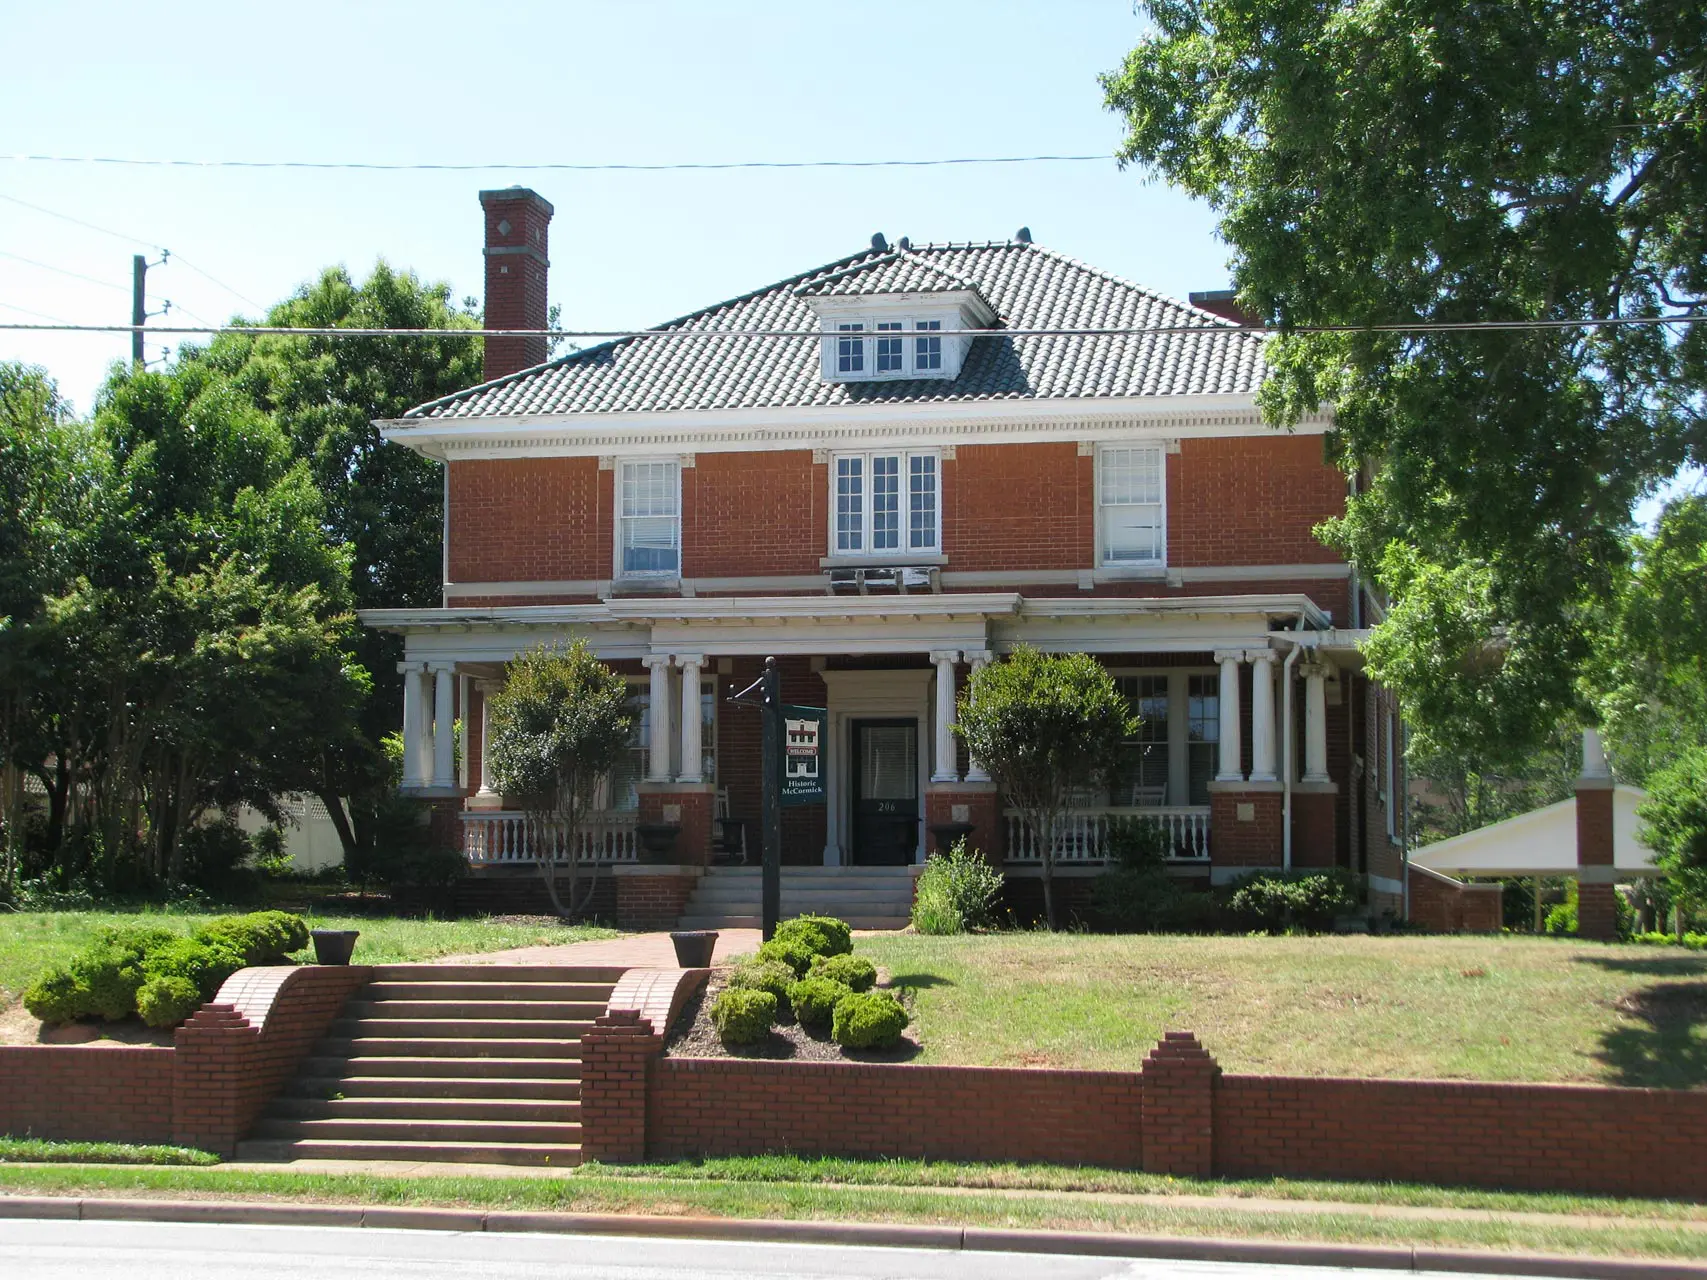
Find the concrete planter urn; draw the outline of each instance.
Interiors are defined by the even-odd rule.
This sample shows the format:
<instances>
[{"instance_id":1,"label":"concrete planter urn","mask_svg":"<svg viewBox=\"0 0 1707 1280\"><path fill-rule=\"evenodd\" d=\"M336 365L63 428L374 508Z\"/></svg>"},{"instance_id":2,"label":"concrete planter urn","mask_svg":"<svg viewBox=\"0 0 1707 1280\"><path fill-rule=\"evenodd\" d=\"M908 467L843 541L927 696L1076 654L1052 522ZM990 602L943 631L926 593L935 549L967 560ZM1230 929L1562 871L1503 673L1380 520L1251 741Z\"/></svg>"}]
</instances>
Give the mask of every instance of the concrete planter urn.
<instances>
[{"instance_id":1,"label":"concrete planter urn","mask_svg":"<svg viewBox=\"0 0 1707 1280\"><path fill-rule=\"evenodd\" d=\"M686 930L672 932L670 936L675 950L679 967L686 969L695 968L706 968L710 966L715 946L719 933L715 930Z\"/></svg>"},{"instance_id":2,"label":"concrete planter urn","mask_svg":"<svg viewBox=\"0 0 1707 1280\"><path fill-rule=\"evenodd\" d=\"M936 841L937 851L946 854L958 840L968 836L975 830L974 824L967 822L945 822L947 823L932 824L929 829Z\"/></svg>"},{"instance_id":3,"label":"concrete planter urn","mask_svg":"<svg viewBox=\"0 0 1707 1280\"><path fill-rule=\"evenodd\" d=\"M658 864L666 863L674 855L676 840L681 830L680 823L638 823L635 829L641 848L643 862Z\"/></svg>"},{"instance_id":4,"label":"concrete planter urn","mask_svg":"<svg viewBox=\"0 0 1707 1280\"><path fill-rule=\"evenodd\" d=\"M358 930L312 930L311 936L318 965L349 965L359 933Z\"/></svg>"}]
</instances>

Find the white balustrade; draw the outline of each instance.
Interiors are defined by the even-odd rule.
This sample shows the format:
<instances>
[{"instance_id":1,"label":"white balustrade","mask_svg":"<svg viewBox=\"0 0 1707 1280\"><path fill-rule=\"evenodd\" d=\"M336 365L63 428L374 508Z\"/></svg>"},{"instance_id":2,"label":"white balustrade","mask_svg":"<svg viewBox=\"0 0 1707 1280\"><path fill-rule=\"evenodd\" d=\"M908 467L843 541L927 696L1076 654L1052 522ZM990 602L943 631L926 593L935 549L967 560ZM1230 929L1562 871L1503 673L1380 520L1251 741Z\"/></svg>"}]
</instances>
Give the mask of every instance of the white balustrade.
<instances>
[{"instance_id":1,"label":"white balustrade","mask_svg":"<svg viewBox=\"0 0 1707 1280\"><path fill-rule=\"evenodd\" d=\"M1057 863L1083 863L1104 861L1110 821L1135 820L1160 826L1167 834L1170 846L1169 860L1201 863L1209 859L1210 808L1206 806L1179 806L1175 807L1111 808L1072 811L1062 819L1054 838L1054 858ZM1005 815L1007 823L1007 861L1016 863L1041 862L1041 842L1017 810L1008 810Z\"/></svg>"},{"instance_id":2,"label":"white balustrade","mask_svg":"<svg viewBox=\"0 0 1707 1280\"><path fill-rule=\"evenodd\" d=\"M471 865L521 864L534 862L538 834L530 817L521 811L470 811L461 813L464 855ZM578 836L577 860L583 863L633 862L638 861L637 812L602 812L592 815ZM561 834L553 832L544 836L556 845L558 863L568 861Z\"/></svg>"}]
</instances>

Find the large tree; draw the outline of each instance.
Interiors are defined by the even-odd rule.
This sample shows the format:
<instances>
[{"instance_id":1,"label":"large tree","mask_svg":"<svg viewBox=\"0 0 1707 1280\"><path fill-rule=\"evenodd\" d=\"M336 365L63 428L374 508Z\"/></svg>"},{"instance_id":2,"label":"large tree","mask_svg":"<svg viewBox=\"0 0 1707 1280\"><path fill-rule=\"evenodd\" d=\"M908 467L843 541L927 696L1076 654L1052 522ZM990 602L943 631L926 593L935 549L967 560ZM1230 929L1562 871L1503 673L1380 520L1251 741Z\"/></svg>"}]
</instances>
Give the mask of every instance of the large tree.
<instances>
[{"instance_id":1,"label":"large tree","mask_svg":"<svg viewBox=\"0 0 1707 1280\"><path fill-rule=\"evenodd\" d=\"M441 466L407 449L385 443L373 423L481 381L482 343L478 337L352 338L224 335L193 357L213 365L278 425L295 456L306 463L324 500L324 530L328 540L351 547L349 592L356 608L430 606L441 603L443 476ZM328 744L314 790L337 825L348 863L358 867L371 857L383 820L389 783L381 741L401 720L401 681L395 666L402 655L399 638L363 628L350 641L351 662L368 672L372 693L362 708L356 734ZM330 268L267 313L265 324L291 327L478 329L479 314L452 302L449 287L394 270L382 261L359 287L343 267Z\"/></svg>"},{"instance_id":2,"label":"large tree","mask_svg":"<svg viewBox=\"0 0 1707 1280\"><path fill-rule=\"evenodd\" d=\"M1680 467L1707 457L1702 398L1707 326L1582 327L1582 319L1700 315L1707 295L1707 149L1700 89L1707 62L1707 9L1670 0L1147 0L1151 31L1104 83L1108 103L1128 124L1120 155L1203 199L1219 214L1241 302L1283 333L1271 346L1262 406L1279 426L1326 402L1336 413L1330 452L1358 482L1345 517L1324 530L1389 592L1393 608L1369 648L1372 672L1399 691L1423 732L1493 759L1518 757L1582 704L1575 681L1591 647L1587 621L1614 592L1632 503ZM1562 327L1513 330L1300 333L1311 326L1437 325L1558 321Z\"/></svg>"}]
</instances>

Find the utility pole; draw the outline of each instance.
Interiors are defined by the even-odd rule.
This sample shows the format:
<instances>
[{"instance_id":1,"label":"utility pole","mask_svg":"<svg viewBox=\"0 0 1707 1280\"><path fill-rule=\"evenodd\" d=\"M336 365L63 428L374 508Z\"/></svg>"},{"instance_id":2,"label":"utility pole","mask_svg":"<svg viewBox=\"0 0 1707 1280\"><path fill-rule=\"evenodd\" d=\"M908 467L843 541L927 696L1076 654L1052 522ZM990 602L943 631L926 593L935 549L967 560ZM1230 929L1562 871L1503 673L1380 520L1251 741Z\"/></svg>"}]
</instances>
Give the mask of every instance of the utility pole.
<instances>
[{"instance_id":1,"label":"utility pole","mask_svg":"<svg viewBox=\"0 0 1707 1280\"><path fill-rule=\"evenodd\" d=\"M140 373L145 367L143 327L147 320L146 303L146 276L149 265L145 256L140 254L133 257L133 263L132 354L133 369Z\"/></svg>"}]
</instances>

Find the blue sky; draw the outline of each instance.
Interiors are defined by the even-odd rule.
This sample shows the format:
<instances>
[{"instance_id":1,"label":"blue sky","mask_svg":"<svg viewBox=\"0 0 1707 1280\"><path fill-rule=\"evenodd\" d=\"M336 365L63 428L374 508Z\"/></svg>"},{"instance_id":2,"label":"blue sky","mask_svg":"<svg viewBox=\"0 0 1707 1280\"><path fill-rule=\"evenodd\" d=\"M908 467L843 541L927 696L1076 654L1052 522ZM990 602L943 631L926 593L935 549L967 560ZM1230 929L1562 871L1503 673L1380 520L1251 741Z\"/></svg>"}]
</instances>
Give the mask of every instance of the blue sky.
<instances>
[{"instance_id":1,"label":"blue sky","mask_svg":"<svg viewBox=\"0 0 1707 1280\"><path fill-rule=\"evenodd\" d=\"M1102 109L1096 74L1114 67L1141 32L1129 0L864 0L863 4L593 0L503 4L27 4L0 0L0 19L13 53L0 86L0 151L143 157L486 163L509 161L610 162L913 158L1055 152L1112 154L1120 123ZM481 292L479 188L522 182L553 201L552 294L568 327L645 326L861 248L875 230L920 241L1001 238L1028 224L1039 242L1174 295L1227 284L1226 255L1208 209L1107 161L1089 164L703 174L417 173L155 169L0 161L0 193L169 247L222 284L175 263L150 275L151 308L165 298L210 322L274 301L333 262L363 274L379 256L452 284L457 296ZM32 320L16 307L75 322L128 322L131 244L0 199L0 306L0 320ZM0 332L0 357L44 364L80 409L86 409L108 363L127 354L128 338L26 335ZM22 256L104 282L82 281L18 261Z\"/></svg>"}]
</instances>

